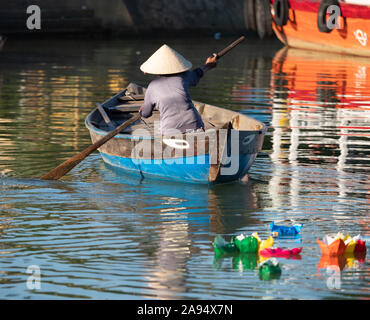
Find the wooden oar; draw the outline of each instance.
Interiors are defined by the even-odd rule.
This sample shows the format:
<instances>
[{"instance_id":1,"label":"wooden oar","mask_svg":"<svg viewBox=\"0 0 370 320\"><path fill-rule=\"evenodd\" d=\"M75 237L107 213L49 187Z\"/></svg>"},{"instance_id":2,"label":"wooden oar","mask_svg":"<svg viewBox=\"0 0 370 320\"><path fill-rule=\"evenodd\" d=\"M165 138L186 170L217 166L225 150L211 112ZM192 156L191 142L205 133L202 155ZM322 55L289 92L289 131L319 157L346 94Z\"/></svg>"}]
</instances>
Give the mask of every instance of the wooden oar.
<instances>
[{"instance_id":1,"label":"wooden oar","mask_svg":"<svg viewBox=\"0 0 370 320\"><path fill-rule=\"evenodd\" d=\"M58 180L66 174L72 169L89 155L109 140L115 136L120 132L136 121L141 118L141 114L137 114L117 127L102 138L94 143L84 150L71 158L67 160L51 171L40 178L43 180Z\"/></svg>"},{"instance_id":2,"label":"wooden oar","mask_svg":"<svg viewBox=\"0 0 370 320\"><path fill-rule=\"evenodd\" d=\"M241 37L222 50L218 53L217 54L217 59L221 58L223 56L230 51L236 46L241 43L241 42L245 40L245 36L241 36Z\"/></svg>"}]
</instances>

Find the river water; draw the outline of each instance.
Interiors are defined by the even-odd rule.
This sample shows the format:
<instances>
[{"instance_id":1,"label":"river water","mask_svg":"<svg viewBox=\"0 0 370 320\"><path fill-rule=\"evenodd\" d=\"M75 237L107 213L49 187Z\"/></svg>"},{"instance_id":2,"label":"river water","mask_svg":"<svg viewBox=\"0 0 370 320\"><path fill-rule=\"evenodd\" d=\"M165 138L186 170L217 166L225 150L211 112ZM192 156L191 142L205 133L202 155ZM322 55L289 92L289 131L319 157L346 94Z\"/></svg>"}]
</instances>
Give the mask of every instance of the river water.
<instances>
[{"instance_id":1,"label":"river water","mask_svg":"<svg viewBox=\"0 0 370 320\"><path fill-rule=\"evenodd\" d=\"M98 153L92 154L60 181L43 181L38 178L91 143L83 120L97 102L102 102L132 82L146 86L151 79L140 72L139 65L164 42L173 47L198 66L214 51L221 50L231 39L104 40L38 39L8 40L0 56L0 299L369 299L369 261L366 256L325 259L315 239L340 231L369 239L370 107L370 63L368 59L294 50L284 50L278 41L249 39L222 59L216 69L209 72L191 92L193 99L238 111L264 122L269 128L261 151L250 171L249 182L236 182L212 187L146 180L116 172L104 164ZM287 248L303 247L299 259L277 259L283 272L275 280L261 280L256 267L258 256L252 261L229 257L215 258L212 243L217 234L228 240L236 234L257 232L263 240L270 235L268 223L286 224L303 223L301 236L295 239L275 239L275 246Z\"/></svg>"}]
</instances>

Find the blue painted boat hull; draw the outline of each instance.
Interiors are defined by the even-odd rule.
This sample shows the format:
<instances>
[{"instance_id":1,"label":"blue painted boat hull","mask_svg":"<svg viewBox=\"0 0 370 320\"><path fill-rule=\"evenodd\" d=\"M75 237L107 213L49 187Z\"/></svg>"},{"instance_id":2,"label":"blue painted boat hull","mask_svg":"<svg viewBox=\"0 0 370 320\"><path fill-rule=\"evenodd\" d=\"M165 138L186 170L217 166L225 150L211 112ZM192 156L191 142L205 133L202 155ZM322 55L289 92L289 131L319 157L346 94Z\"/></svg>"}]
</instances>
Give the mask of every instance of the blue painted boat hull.
<instances>
[{"instance_id":1,"label":"blue painted boat hull","mask_svg":"<svg viewBox=\"0 0 370 320\"><path fill-rule=\"evenodd\" d=\"M209 184L209 177L210 163L209 155L198 157L186 157L179 159L156 160L150 159L145 160L139 159L126 158L108 154L100 151L101 156L105 163L128 172L139 175L144 178L154 179L169 180L183 182ZM256 155L239 155L239 169L235 174L220 176L217 182L230 182L242 178L248 171L255 159Z\"/></svg>"}]
</instances>

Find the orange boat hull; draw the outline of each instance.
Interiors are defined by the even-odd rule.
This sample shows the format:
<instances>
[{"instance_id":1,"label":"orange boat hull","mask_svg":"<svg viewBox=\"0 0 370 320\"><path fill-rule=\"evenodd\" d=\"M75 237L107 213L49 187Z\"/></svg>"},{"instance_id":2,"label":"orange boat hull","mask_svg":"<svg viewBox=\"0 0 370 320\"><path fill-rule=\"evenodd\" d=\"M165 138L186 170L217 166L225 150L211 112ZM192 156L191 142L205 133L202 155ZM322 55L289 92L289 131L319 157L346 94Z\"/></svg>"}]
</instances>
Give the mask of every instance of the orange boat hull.
<instances>
[{"instance_id":1,"label":"orange boat hull","mask_svg":"<svg viewBox=\"0 0 370 320\"><path fill-rule=\"evenodd\" d=\"M273 29L278 38L287 46L298 48L341 53L365 56L370 56L370 19L366 17L370 16L370 6L349 5L341 4L343 16L340 20L340 29L334 29L329 33L320 32L317 25L317 19L319 3L308 0L305 5L300 4L297 0L289 0L290 5L288 22L284 27L277 26L273 21ZM356 12L356 10L363 12L356 17L352 17ZM345 16L346 10L351 12L352 16ZM362 14L365 10L366 14Z\"/></svg>"}]
</instances>

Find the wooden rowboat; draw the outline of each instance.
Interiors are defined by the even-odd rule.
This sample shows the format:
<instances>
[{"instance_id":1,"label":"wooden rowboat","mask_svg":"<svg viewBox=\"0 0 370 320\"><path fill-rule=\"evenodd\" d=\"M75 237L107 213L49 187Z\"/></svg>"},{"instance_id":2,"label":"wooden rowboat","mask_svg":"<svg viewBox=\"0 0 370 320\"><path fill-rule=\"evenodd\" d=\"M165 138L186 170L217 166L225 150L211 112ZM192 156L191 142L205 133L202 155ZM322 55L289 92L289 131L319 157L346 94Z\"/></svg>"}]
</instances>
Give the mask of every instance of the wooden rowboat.
<instances>
[{"instance_id":1,"label":"wooden rowboat","mask_svg":"<svg viewBox=\"0 0 370 320\"><path fill-rule=\"evenodd\" d=\"M198 183L213 183L233 181L243 178L248 171L262 147L266 126L262 123L252 118L237 112L194 101L194 105L200 114L205 125L205 131L167 136L162 136L159 132L159 111L154 111L152 117L145 119L140 119L114 137L98 149L105 163L129 173L135 173L144 177ZM93 143L119 125L137 114L144 98L145 88L130 84L128 88L114 96L96 108L87 116L85 123L90 133Z\"/></svg>"}]
</instances>

